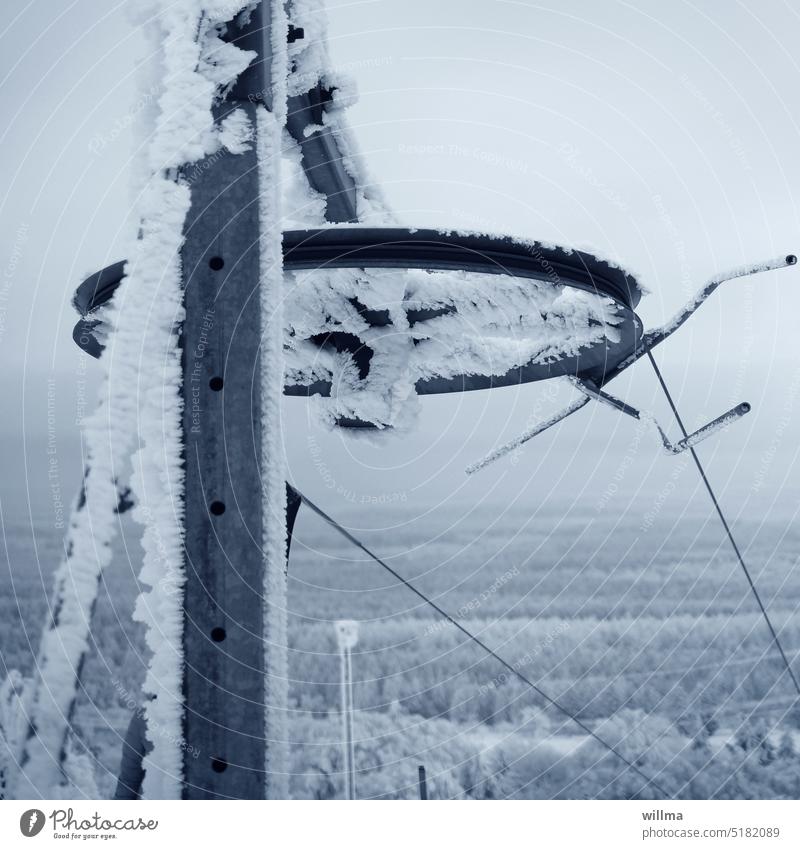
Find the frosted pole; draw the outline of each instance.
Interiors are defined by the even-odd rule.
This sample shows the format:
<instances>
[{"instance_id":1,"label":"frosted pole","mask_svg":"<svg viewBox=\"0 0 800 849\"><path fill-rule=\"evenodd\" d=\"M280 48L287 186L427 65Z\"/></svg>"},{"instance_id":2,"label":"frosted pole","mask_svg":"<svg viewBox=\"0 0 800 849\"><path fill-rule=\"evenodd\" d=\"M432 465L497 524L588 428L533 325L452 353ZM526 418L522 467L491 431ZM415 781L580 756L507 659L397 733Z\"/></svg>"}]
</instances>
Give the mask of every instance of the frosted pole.
<instances>
[{"instance_id":1,"label":"frosted pole","mask_svg":"<svg viewBox=\"0 0 800 849\"><path fill-rule=\"evenodd\" d=\"M287 496L280 407L284 384L283 327L283 268L281 190L281 139L286 120L286 79L289 73L286 46L288 28L283 3L274 0L272 11L272 100L270 111L263 104L257 107L257 147L260 201L260 300L262 343L260 355L261 373L261 471L263 512L265 699L264 723L266 744L265 763L267 797L273 799L289 798L288 656L287 599Z\"/></svg>"},{"instance_id":2,"label":"frosted pole","mask_svg":"<svg viewBox=\"0 0 800 849\"><path fill-rule=\"evenodd\" d=\"M184 405L186 565L184 652L185 719L184 798L258 798L287 796L285 583L286 495L279 429L279 401L282 388L280 211L277 205L278 155L274 144L280 133L285 93L273 88L273 75L285 60L286 20L281 3L258 5L240 30L230 26L226 39L257 54L217 110L217 121L246 119L255 130L255 145L213 153L196 169L182 259L185 285L184 364Z\"/></svg>"}]
</instances>

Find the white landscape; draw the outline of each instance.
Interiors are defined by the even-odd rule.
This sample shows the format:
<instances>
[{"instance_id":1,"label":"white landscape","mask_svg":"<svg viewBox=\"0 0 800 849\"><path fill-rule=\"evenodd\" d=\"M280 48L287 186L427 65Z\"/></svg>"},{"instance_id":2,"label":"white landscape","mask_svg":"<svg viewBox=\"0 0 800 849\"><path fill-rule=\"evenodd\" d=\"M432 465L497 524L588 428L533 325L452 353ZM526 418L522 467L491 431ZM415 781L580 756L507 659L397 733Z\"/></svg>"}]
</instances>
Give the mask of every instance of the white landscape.
<instances>
[{"instance_id":1,"label":"white landscape","mask_svg":"<svg viewBox=\"0 0 800 849\"><path fill-rule=\"evenodd\" d=\"M73 67L59 119L76 127L61 147L26 99L4 134L17 168L4 179L5 287L0 292L0 345L5 356L0 580L0 799L231 798L358 799L787 800L800 796L800 674L797 347L800 170L794 118L800 72L787 46L800 25L789 7L767 9L755 36L745 7L632 8L575 1L558 10L522 3L367 4L209 0L132 1L107 12L123 36L107 31L100 2L79 0L64 25L98 27L89 68ZM71 294L84 278L123 259L125 271L85 309L73 343ZM256 315L259 334L248 362L226 360L239 326ZM192 545L218 567L200 603L187 590L203 574L188 554ZM249 297L226 307L238 265L256 258ZM236 620L242 584L261 601L259 622ZM235 727L239 700L262 726L255 740ZM237 492L233 468L257 469L258 486ZM241 635L261 653L255 667L234 656ZM226 408L235 370L247 404ZM256 564L224 549L251 538ZM253 168L227 183L226 168L243 156ZM25 51L5 68L16 85L29 56ZM195 313L186 282L201 288L205 313ZM342 620L352 629L346 652L336 637ZM53 39L24 13L25 32ZM205 738L193 723L202 712L213 729ZM245 181L257 207L235 200ZM316 117L297 129L291 117L303 110ZM208 236L199 250L190 241L192 227Z\"/></svg>"}]
</instances>

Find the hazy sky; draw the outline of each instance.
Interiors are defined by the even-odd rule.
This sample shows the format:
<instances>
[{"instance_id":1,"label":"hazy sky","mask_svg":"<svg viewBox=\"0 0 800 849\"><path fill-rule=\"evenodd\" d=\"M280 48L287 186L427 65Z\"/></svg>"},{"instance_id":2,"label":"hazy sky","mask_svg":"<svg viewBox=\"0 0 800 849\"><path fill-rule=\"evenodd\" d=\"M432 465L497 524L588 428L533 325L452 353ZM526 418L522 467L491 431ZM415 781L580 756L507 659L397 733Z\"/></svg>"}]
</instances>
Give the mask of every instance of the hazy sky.
<instances>
[{"instance_id":1,"label":"hazy sky","mask_svg":"<svg viewBox=\"0 0 800 849\"><path fill-rule=\"evenodd\" d=\"M400 217L409 223L492 230L598 249L632 268L652 291L639 308L646 325L662 323L709 275L728 267L800 249L798 12L789 2L559 2L548 5L500 0L405 0L396 2L330 2L330 43L337 64L357 79L361 99L349 116L368 163ZM71 292L85 274L121 257L132 232L130 162L149 95L136 90L135 65L146 60L146 46L121 5L101 0L9 2L0 42L1 155L0 198L0 352L2 356L4 497L20 488L20 470L41 465L49 375L57 400L55 423L67 484L78 478L76 412L81 400L79 357L71 339ZM539 504L550 493L595 504L629 455L624 484L652 501L669 480L677 461L660 455L652 442L635 440L634 423L600 408L585 410L558 430L529 445L516 464L504 463L467 482L462 467L566 397L536 406L542 386L425 400L418 435L357 444L308 422L304 400L288 401L287 450L294 479L332 503L397 493L422 502L518 498ZM688 422L694 426L746 398L755 412L703 451L736 510L796 509L789 493L797 477L800 269L734 282L658 353ZM644 362L614 390L669 420ZM41 471L34 471L28 487L43 486ZM695 495L694 477L682 494Z\"/></svg>"}]
</instances>

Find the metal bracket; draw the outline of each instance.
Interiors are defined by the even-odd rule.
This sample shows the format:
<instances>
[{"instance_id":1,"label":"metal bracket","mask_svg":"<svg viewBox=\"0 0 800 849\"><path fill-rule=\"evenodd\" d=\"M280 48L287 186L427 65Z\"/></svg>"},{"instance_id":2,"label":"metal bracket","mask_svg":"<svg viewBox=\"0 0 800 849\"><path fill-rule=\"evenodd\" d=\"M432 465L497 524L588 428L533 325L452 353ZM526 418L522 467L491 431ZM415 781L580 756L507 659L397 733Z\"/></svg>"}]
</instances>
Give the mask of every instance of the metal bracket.
<instances>
[{"instance_id":1,"label":"metal bracket","mask_svg":"<svg viewBox=\"0 0 800 849\"><path fill-rule=\"evenodd\" d=\"M731 424L739 419L751 410L751 405L746 402L742 402L682 439L675 443L671 442L653 415L645 411L640 411L608 393L602 391L592 381L569 378L574 386L588 398L602 403L637 420L648 422L657 430L665 451L670 454L676 455L693 447Z\"/></svg>"},{"instance_id":2,"label":"metal bracket","mask_svg":"<svg viewBox=\"0 0 800 849\"><path fill-rule=\"evenodd\" d=\"M528 441L566 418L587 404L591 398L584 395L557 413L552 417L536 425L513 440L499 447L480 460L468 466L465 470L468 475L473 474L519 447Z\"/></svg>"},{"instance_id":3,"label":"metal bracket","mask_svg":"<svg viewBox=\"0 0 800 849\"><path fill-rule=\"evenodd\" d=\"M471 475L512 451L575 412L591 400L596 400L638 420L649 420L657 430L665 451L674 455L690 449L740 418L751 410L750 403L743 402L677 442L672 443L652 415L638 410L602 390L591 380L575 376L567 378L584 395L580 402L574 402L552 417L496 449L482 459L468 466L465 471ZM684 324L720 285L727 281L768 271L795 265L798 259L793 253L759 263L739 267L716 275L667 323L644 334L635 351L606 373L603 379L604 384L618 375L670 336Z\"/></svg>"},{"instance_id":4,"label":"metal bracket","mask_svg":"<svg viewBox=\"0 0 800 849\"><path fill-rule=\"evenodd\" d=\"M672 444L653 415L645 411L641 411L617 398L599 389L592 381L570 377L568 380L581 392L583 397L564 408L553 416L528 430L513 440L499 447L480 460L466 467L465 472L470 476L519 447L529 440L555 425L586 405L591 400L595 400L632 418L650 423L658 433L664 449L668 454L676 455L693 447L733 423L751 410L751 404L744 402L739 404L679 441Z\"/></svg>"},{"instance_id":5,"label":"metal bracket","mask_svg":"<svg viewBox=\"0 0 800 849\"><path fill-rule=\"evenodd\" d=\"M732 269L714 276L667 323L645 333L636 351L605 376L604 382L608 382L677 331L706 301L712 293L724 283L736 279L782 268L794 266L797 262L797 256L790 254L772 259Z\"/></svg>"}]
</instances>

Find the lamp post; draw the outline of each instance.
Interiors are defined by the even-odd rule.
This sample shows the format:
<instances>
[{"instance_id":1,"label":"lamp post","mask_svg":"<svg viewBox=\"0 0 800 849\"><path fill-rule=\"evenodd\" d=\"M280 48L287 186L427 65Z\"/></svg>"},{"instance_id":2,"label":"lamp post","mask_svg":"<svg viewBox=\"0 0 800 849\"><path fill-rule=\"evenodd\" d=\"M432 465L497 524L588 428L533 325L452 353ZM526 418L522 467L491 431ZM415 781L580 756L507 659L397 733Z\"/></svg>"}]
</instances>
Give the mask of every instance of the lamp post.
<instances>
[{"instance_id":1,"label":"lamp post","mask_svg":"<svg viewBox=\"0 0 800 849\"><path fill-rule=\"evenodd\" d=\"M353 697L352 674L352 657L351 650L358 642L358 622L351 620L339 620L334 623L340 655L342 735L344 754L345 794L347 799L356 799L355 776L355 764L353 730Z\"/></svg>"}]
</instances>

